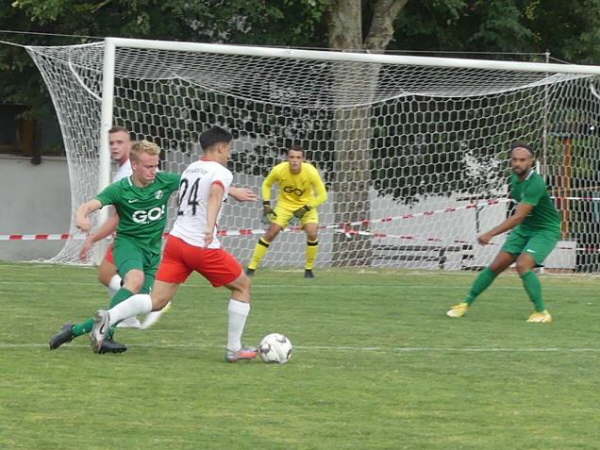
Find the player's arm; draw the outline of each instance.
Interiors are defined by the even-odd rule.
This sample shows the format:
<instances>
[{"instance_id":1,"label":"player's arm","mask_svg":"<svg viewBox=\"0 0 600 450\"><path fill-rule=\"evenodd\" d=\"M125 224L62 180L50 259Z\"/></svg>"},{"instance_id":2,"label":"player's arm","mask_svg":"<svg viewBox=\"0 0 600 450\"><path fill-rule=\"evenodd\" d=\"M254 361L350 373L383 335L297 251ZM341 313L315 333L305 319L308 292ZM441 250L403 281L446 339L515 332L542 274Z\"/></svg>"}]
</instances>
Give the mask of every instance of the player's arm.
<instances>
[{"instance_id":1,"label":"player's arm","mask_svg":"<svg viewBox=\"0 0 600 450\"><path fill-rule=\"evenodd\" d=\"M309 201L308 205L311 209L319 206L327 201L328 195L325 186L321 177L316 169L312 171L310 176L315 195L314 198Z\"/></svg>"},{"instance_id":2,"label":"player's arm","mask_svg":"<svg viewBox=\"0 0 600 450\"><path fill-rule=\"evenodd\" d=\"M113 210L113 214L109 215L107 219L95 232L90 234L93 238L93 243L103 239L113 234L116 230L119 223L119 217Z\"/></svg>"},{"instance_id":3,"label":"player's arm","mask_svg":"<svg viewBox=\"0 0 600 450\"><path fill-rule=\"evenodd\" d=\"M80 259L84 260L87 259L90 250L96 242L105 238L111 235L116 231L119 221L119 217L113 210L112 213L104 223L98 228L96 232L89 234L85 240L79 253Z\"/></svg>"},{"instance_id":4,"label":"player's arm","mask_svg":"<svg viewBox=\"0 0 600 450\"><path fill-rule=\"evenodd\" d=\"M255 192L248 188L244 188L231 186L229 189L229 195L238 201L242 202L257 201L258 198Z\"/></svg>"},{"instance_id":5,"label":"player's arm","mask_svg":"<svg viewBox=\"0 0 600 450\"><path fill-rule=\"evenodd\" d=\"M494 228L478 237L478 242L482 245L488 244L494 236L501 234L512 229L524 221L524 220L534 209L535 205L527 203L519 203L514 214L510 217Z\"/></svg>"},{"instance_id":6,"label":"player's arm","mask_svg":"<svg viewBox=\"0 0 600 450\"><path fill-rule=\"evenodd\" d=\"M76 212L75 217L76 226L82 231L89 232L91 228L91 222L89 218L90 214L106 205L115 204L119 191L119 181L111 184L99 193L96 197L81 205Z\"/></svg>"},{"instance_id":7,"label":"player's arm","mask_svg":"<svg viewBox=\"0 0 600 450\"><path fill-rule=\"evenodd\" d=\"M278 180L275 168L273 168L264 180L262 184L261 191L263 202L263 216L266 223L272 222L276 217L275 213L271 206L271 193L273 184Z\"/></svg>"},{"instance_id":8,"label":"player's arm","mask_svg":"<svg viewBox=\"0 0 600 450\"><path fill-rule=\"evenodd\" d=\"M309 172L309 176L312 187L313 187L314 195L308 202L308 203L294 212L294 216L298 218L302 218L308 211L319 206L327 200L328 196L325 186L317 170L315 169Z\"/></svg>"},{"instance_id":9,"label":"player's arm","mask_svg":"<svg viewBox=\"0 0 600 450\"><path fill-rule=\"evenodd\" d=\"M91 229L91 223L89 215L97 210L102 208L103 204L97 199L93 199L79 206L76 212L75 217L76 226L82 231L87 232Z\"/></svg>"},{"instance_id":10,"label":"player's arm","mask_svg":"<svg viewBox=\"0 0 600 450\"><path fill-rule=\"evenodd\" d=\"M216 226L216 223L219 211L221 207L225 191L222 183L218 182L213 182L210 188L207 203L207 221L206 228L204 231L204 237L205 245L207 246L213 241L213 233Z\"/></svg>"},{"instance_id":11,"label":"player's arm","mask_svg":"<svg viewBox=\"0 0 600 450\"><path fill-rule=\"evenodd\" d=\"M263 202L270 202L271 198L271 192L273 184L277 181L277 175L275 169L272 169L265 179L264 179L261 187L261 191Z\"/></svg>"}]
</instances>

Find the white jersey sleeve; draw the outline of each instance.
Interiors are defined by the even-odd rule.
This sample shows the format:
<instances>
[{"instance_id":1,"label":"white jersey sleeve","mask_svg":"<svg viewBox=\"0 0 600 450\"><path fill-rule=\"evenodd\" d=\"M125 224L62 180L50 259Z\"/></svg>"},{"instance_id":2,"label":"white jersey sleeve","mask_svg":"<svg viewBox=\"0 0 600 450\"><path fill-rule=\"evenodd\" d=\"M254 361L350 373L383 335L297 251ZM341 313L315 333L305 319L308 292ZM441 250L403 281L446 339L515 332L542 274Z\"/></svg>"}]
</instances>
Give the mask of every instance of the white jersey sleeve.
<instances>
[{"instance_id":1,"label":"white jersey sleeve","mask_svg":"<svg viewBox=\"0 0 600 450\"><path fill-rule=\"evenodd\" d=\"M113 177L113 182L119 181L120 180L133 174L132 173L131 163L129 159L127 161L118 167Z\"/></svg>"},{"instance_id":2,"label":"white jersey sleeve","mask_svg":"<svg viewBox=\"0 0 600 450\"><path fill-rule=\"evenodd\" d=\"M233 177L232 173L228 169L217 162L201 160L189 165L182 174L178 196L178 204L177 217L170 233L191 245L204 247L204 232L207 225L207 204L211 186L216 183L221 185L224 190L223 202L226 200ZM220 248L220 243L217 237L217 228L213 232L213 240L207 248ZM222 209L220 208L217 219L218 224Z\"/></svg>"}]
</instances>

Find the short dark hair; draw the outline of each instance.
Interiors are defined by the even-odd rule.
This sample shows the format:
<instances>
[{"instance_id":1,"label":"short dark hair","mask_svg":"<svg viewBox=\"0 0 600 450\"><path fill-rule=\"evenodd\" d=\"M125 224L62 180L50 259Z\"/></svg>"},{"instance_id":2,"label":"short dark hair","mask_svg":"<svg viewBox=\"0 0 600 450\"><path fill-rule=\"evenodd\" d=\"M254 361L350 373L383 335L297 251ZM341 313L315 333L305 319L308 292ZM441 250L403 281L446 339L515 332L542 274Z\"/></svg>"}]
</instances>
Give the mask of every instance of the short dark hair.
<instances>
[{"instance_id":1,"label":"short dark hair","mask_svg":"<svg viewBox=\"0 0 600 450\"><path fill-rule=\"evenodd\" d=\"M510 149L510 153L517 148L523 148L527 150L528 150L532 157L535 157L535 153L531 145L527 144L523 142L518 141L512 143Z\"/></svg>"},{"instance_id":2,"label":"short dark hair","mask_svg":"<svg viewBox=\"0 0 600 450\"><path fill-rule=\"evenodd\" d=\"M289 151L296 151L301 152L304 156L304 148L298 144L292 144L288 149L287 153L288 152L289 154Z\"/></svg>"},{"instance_id":3,"label":"short dark hair","mask_svg":"<svg viewBox=\"0 0 600 450\"><path fill-rule=\"evenodd\" d=\"M215 126L202 133L199 138L200 144L204 152L205 152L209 149L216 144L221 143L229 143L233 138L232 134L220 127Z\"/></svg>"},{"instance_id":4,"label":"short dark hair","mask_svg":"<svg viewBox=\"0 0 600 450\"><path fill-rule=\"evenodd\" d=\"M130 131L126 128L121 126L114 126L109 129L108 133L111 134L119 132L124 132L130 135Z\"/></svg>"}]
</instances>

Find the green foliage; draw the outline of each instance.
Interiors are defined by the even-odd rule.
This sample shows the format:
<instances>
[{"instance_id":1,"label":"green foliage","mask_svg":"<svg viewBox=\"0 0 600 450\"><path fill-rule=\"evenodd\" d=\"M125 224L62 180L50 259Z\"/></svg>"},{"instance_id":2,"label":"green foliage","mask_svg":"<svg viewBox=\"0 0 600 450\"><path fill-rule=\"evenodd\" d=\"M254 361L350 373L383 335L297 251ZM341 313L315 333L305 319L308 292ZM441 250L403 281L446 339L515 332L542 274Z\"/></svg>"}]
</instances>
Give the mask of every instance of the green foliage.
<instances>
[{"instance_id":1,"label":"green foliage","mask_svg":"<svg viewBox=\"0 0 600 450\"><path fill-rule=\"evenodd\" d=\"M326 18L331 0L283 0L279 2L248 0L210 0L199 2L184 0L98 0L89 2L80 0L15 0L0 3L0 28L6 29L103 37L110 36L281 46L300 46L325 47L327 40ZM558 0L447 0L410 0L397 19L395 38L389 49L501 52L505 51L540 52L550 50L553 56L575 62L594 63L600 55L600 0L576 0L569 2ZM25 53L3 45L0 49L0 93L4 101L30 104L37 113L48 109L49 100L35 68ZM4 35L4 39L19 43L50 45L81 43L86 39ZM364 1L365 21L369 20L370 3Z\"/></svg>"},{"instance_id":2,"label":"green foliage","mask_svg":"<svg viewBox=\"0 0 600 450\"><path fill-rule=\"evenodd\" d=\"M532 50L533 31L528 28L524 18L524 9L529 2L514 0L499 0L495 1L479 0L454 0L450 2L442 2L434 0L428 0L423 2L410 2L406 10L398 19L397 26L395 47L400 49L463 52L524 52Z\"/></svg>"},{"instance_id":3,"label":"green foliage","mask_svg":"<svg viewBox=\"0 0 600 450\"><path fill-rule=\"evenodd\" d=\"M453 0L449 2L426 0L421 2L409 2L396 21L395 40L390 48L395 49L464 52L531 52L542 53L548 50L555 57L575 63L597 63L600 55L600 0L578 0L567 2L560 0Z\"/></svg>"},{"instance_id":4,"label":"green foliage","mask_svg":"<svg viewBox=\"0 0 600 450\"><path fill-rule=\"evenodd\" d=\"M471 46L480 50L506 52L530 51L533 36L533 32L523 24L523 13L515 0L507 0L485 1L478 1L473 11L478 26L466 42Z\"/></svg>"},{"instance_id":5,"label":"green foliage","mask_svg":"<svg viewBox=\"0 0 600 450\"><path fill-rule=\"evenodd\" d=\"M553 56L560 59L582 64L597 64L600 59L600 6L600 0L581 0L566 2L559 0L546 0L542 2L531 1L526 23L535 34L537 47L541 50L549 49Z\"/></svg>"},{"instance_id":6,"label":"green foliage","mask_svg":"<svg viewBox=\"0 0 600 450\"><path fill-rule=\"evenodd\" d=\"M322 18L328 4L325 0L286 1L277 6L267 1L229 0L211 0L199 2L184 0L107 0L92 2L77 0L16 0L12 3L0 2L0 29L101 37L110 36L157 39L265 45L309 46L322 45L324 32ZM0 73L0 95L4 102L31 105L29 113L34 115L47 114L52 109L48 93L31 59L22 49L4 45L0 47L0 66L4 69ZM96 40L83 38L67 38L8 34L1 37L11 42L30 45L56 45L75 44Z\"/></svg>"}]
</instances>

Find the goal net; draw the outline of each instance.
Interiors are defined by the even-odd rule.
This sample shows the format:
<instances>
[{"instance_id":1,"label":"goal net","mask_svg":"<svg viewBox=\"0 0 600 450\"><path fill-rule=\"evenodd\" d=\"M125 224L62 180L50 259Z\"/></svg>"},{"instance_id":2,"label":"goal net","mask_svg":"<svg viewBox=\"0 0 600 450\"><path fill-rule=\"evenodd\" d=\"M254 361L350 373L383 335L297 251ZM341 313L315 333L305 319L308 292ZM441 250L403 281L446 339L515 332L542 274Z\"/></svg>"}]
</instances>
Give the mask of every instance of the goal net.
<instances>
[{"instance_id":1,"label":"goal net","mask_svg":"<svg viewBox=\"0 0 600 450\"><path fill-rule=\"evenodd\" d=\"M563 239L548 260L549 266L571 270L595 270L600 240L599 102L594 86L597 67L428 58L118 39L107 60L107 42L64 47L28 47L49 89L58 115L68 159L72 210L95 195L107 180L108 150L100 144L103 133L112 125L126 126L137 139L146 138L158 143L164 152L163 171L180 171L199 156L198 134L216 124L231 131L235 138L231 165L235 184L259 190L263 178L273 165L282 160L289 145L296 142L305 148L307 159L320 170L329 192L329 200L319 208L321 231L318 265L461 269L488 265L505 238L499 235L491 246L479 247L475 237L505 219L513 206L507 197L508 148L514 140L529 142L538 152L538 170L544 175L563 216ZM245 265L263 228L260 205L229 201L220 226L225 246ZM302 267L306 238L294 224L273 243L263 263L268 266ZM77 262L81 240L69 239L55 261Z\"/></svg>"}]
</instances>

